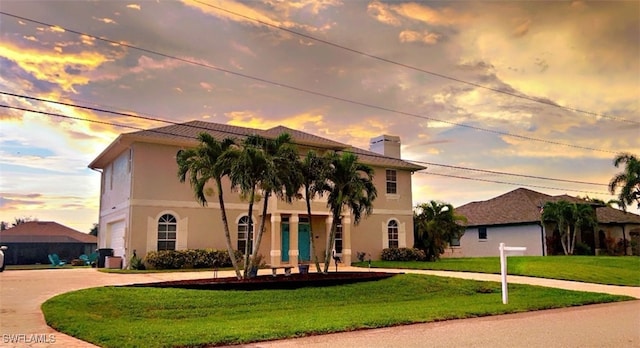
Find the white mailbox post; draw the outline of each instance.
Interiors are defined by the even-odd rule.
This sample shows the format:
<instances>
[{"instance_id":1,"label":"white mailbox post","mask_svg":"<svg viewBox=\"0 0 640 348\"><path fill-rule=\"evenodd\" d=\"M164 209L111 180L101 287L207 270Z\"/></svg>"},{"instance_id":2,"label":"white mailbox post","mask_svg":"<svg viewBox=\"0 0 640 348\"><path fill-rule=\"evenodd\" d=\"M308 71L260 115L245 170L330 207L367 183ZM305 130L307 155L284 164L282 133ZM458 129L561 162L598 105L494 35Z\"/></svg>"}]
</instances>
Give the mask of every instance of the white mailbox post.
<instances>
[{"instance_id":1,"label":"white mailbox post","mask_svg":"<svg viewBox=\"0 0 640 348\"><path fill-rule=\"evenodd\" d=\"M518 252L526 251L526 247L508 247L503 243L499 244L500 257L501 269L502 291L502 300L503 304L508 304L508 296L507 275L507 257L506 253L512 251L520 251Z\"/></svg>"}]
</instances>

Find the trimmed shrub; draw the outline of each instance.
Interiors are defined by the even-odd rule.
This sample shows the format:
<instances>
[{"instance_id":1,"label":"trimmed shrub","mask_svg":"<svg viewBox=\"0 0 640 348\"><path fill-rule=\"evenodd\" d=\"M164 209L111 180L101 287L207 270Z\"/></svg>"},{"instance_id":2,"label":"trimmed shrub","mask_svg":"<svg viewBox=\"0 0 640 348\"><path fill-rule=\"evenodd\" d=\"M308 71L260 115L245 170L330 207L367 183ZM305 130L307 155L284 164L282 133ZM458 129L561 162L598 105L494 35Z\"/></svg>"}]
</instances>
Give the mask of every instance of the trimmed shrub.
<instances>
[{"instance_id":1,"label":"trimmed shrub","mask_svg":"<svg viewBox=\"0 0 640 348\"><path fill-rule=\"evenodd\" d=\"M426 261L426 255L424 251L419 249L413 248L387 248L382 250L381 259L384 261Z\"/></svg>"},{"instance_id":2,"label":"trimmed shrub","mask_svg":"<svg viewBox=\"0 0 640 348\"><path fill-rule=\"evenodd\" d=\"M189 249L187 250L170 250L152 251L147 254L144 259L144 263L151 269L179 269L202 268L217 268L230 267L232 264L230 259L226 250L202 249ZM242 253L235 250L236 260L242 260Z\"/></svg>"}]
</instances>

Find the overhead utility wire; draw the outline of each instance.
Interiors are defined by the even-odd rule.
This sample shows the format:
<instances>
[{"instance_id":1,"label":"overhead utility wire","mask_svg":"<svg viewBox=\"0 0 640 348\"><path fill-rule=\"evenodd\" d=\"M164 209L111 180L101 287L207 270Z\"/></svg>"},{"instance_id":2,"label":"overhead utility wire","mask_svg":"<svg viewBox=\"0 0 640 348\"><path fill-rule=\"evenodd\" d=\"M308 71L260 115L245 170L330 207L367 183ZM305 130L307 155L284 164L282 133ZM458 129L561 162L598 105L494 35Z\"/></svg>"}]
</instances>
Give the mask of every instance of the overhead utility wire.
<instances>
[{"instance_id":1,"label":"overhead utility wire","mask_svg":"<svg viewBox=\"0 0 640 348\"><path fill-rule=\"evenodd\" d=\"M266 22L262 20L238 13L228 9L198 0L191 0L191 1L243 18L305 38L367 57L373 59L412 70L424 73L441 78L484 89L522 99L566 110L609 119L629 123L640 124L640 121L630 120L567 106L563 106L556 103L539 98L532 97L522 94L511 92L496 88L464 80L402 63L361 51L329 41L273 24Z\"/></svg>"},{"instance_id":2,"label":"overhead utility wire","mask_svg":"<svg viewBox=\"0 0 640 348\"><path fill-rule=\"evenodd\" d=\"M176 60L214 70L249 79L301 92L370 108L399 114L416 118L439 122L480 131L532 141L586 150L616 154L615 151L594 148L553 141L520 135L464 124L442 120L427 116L401 111L380 106L352 100L307 89L265 79L198 62L147 49L81 32L70 29L15 15L0 11L1 14L22 20L64 30L79 35L81 35L124 47L133 49L167 58Z\"/></svg>"},{"instance_id":3,"label":"overhead utility wire","mask_svg":"<svg viewBox=\"0 0 640 348\"><path fill-rule=\"evenodd\" d=\"M146 116L142 116L110 110L87 106L45 99L41 98L22 95L8 92L0 91L0 95L4 95L36 101L57 104L67 106L80 108L93 111L107 113L120 116L142 119L150 121L167 123L174 125L181 125L203 130L210 131L208 127L202 127L194 125L185 125L182 123L155 118ZM404 160L414 163L443 167L447 168L479 172L493 174L527 178L563 182L589 185L604 186L608 186L604 184L564 179L552 178L537 176L504 172L480 169L449 165L406 159ZM179 135L174 133L158 131L154 129L150 130L137 127L131 127L137 130L141 130L160 133L167 135ZM222 131L220 132L234 135L243 136L244 134L228 131ZM385 156L377 155L368 155L368 156L381 158ZM194 139L198 137L184 136L185 138ZM124 127L126 126L116 124L117 126ZM81 118L74 119L85 120Z\"/></svg>"},{"instance_id":4,"label":"overhead utility wire","mask_svg":"<svg viewBox=\"0 0 640 348\"><path fill-rule=\"evenodd\" d=\"M149 130L134 126L126 125L103 121L84 119L84 118L65 115L50 112L7 105L5 104L0 104L0 107L10 109L36 113L49 116L75 120L101 124L151 132L155 133L181 137L189 139L198 139L195 137L186 135L182 135L169 132L165 132L155 129ZM417 173L428 175L434 175L459 179L463 179L502 184L525 187L542 188L555 190L597 194L606 195L611 195L606 193L587 191L568 189L564 189L551 187L514 183L494 180L474 178L444 174L440 174L428 172L419 172Z\"/></svg>"},{"instance_id":5,"label":"overhead utility wire","mask_svg":"<svg viewBox=\"0 0 640 348\"><path fill-rule=\"evenodd\" d=\"M613 196L609 193L599 192L578 190L572 189L560 188L544 186L534 185L523 185L515 183L503 181L485 179L479 178L475 178L453 175L447 174L443 174L431 172L419 172L417 173L428 175L432 175L460 179L478 181L485 182L502 184L516 186L524 186L528 187L537 188L547 189L561 191L567 191L585 193L595 194L602 195L606 195Z\"/></svg>"}]
</instances>

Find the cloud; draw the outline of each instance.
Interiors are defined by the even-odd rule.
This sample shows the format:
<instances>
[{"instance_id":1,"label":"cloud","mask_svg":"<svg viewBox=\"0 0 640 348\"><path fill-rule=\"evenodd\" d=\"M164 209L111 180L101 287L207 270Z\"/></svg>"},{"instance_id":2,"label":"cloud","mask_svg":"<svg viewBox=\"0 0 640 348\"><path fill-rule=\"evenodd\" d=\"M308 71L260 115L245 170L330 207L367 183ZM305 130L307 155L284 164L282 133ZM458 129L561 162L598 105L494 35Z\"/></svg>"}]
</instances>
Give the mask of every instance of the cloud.
<instances>
[{"instance_id":1,"label":"cloud","mask_svg":"<svg viewBox=\"0 0 640 348\"><path fill-rule=\"evenodd\" d=\"M138 4L129 4L125 7L127 8L137 10L141 10L141 6Z\"/></svg>"},{"instance_id":2,"label":"cloud","mask_svg":"<svg viewBox=\"0 0 640 348\"><path fill-rule=\"evenodd\" d=\"M398 26L402 23L399 18L393 14L388 5L383 4L378 1L374 1L368 4L367 13L372 16L379 21L386 24L394 26Z\"/></svg>"},{"instance_id":3,"label":"cloud","mask_svg":"<svg viewBox=\"0 0 640 348\"><path fill-rule=\"evenodd\" d=\"M87 51L75 54L69 53L63 55L45 50L41 50L29 48L23 48L9 42L0 43L0 56L5 58L14 62L22 69L30 74L37 79L58 84L63 90L67 91L76 92L73 86L84 85L90 82L89 78L81 74L69 74L66 69L75 69L75 71L88 72L95 69L107 61L106 57L100 53Z\"/></svg>"},{"instance_id":4,"label":"cloud","mask_svg":"<svg viewBox=\"0 0 640 348\"><path fill-rule=\"evenodd\" d=\"M400 42L419 42L431 45L437 43L440 36L437 34L430 32L419 32L408 30L403 30L399 35Z\"/></svg>"}]
</instances>

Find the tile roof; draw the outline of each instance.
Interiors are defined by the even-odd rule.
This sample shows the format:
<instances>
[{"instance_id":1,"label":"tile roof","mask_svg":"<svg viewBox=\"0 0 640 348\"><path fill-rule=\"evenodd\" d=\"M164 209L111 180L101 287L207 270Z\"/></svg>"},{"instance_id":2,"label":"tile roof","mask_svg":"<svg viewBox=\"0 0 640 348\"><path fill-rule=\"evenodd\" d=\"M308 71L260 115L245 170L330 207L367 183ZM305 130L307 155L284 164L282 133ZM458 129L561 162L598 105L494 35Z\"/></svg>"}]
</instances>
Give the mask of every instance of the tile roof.
<instances>
[{"instance_id":1,"label":"tile roof","mask_svg":"<svg viewBox=\"0 0 640 348\"><path fill-rule=\"evenodd\" d=\"M456 213L466 216L468 220L466 225L473 226L508 225L515 224L536 223L540 221L541 207L547 202L553 202L563 200L578 203L586 203L591 204L582 199L566 195L552 196L523 188L519 188L491 199L484 201L472 202L461 206L455 209ZM621 211L612 207L595 205L598 222L604 224L627 223L640 224L640 216L635 214Z\"/></svg>"},{"instance_id":2,"label":"tile roof","mask_svg":"<svg viewBox=\"0 0 640 348\"><path fill-rule=\"evenodd\" d=\"M241 138L254 134L269 138L273 138L284 132L289 133L296 144L311 147L317 147L339 151L351 151L361 156L364 163L375 165L394 167L399 169L416 170L425 169L425 167L402 160L355 148L349 145L283 126L278 126L265 130L201 121L192 121L184 123L122 134L89 165L90 168L103 168L126 148L127 144L136 140L173 144L184 146L196 146L198 134L206 131L218 140L230 137Z\"/></svg>"},{"instance_id":3,"label":"tile roof","mask_svg":"<svg viewBox=\"0 0 640 348\"><path fill-rule=\"evenodd\" d=\"M51 221L30 221L16 226L0 232L0 243L81 243L85 244L88 243L97 244L97 237L81 232Z\"/></svg>"}]
</instances>

